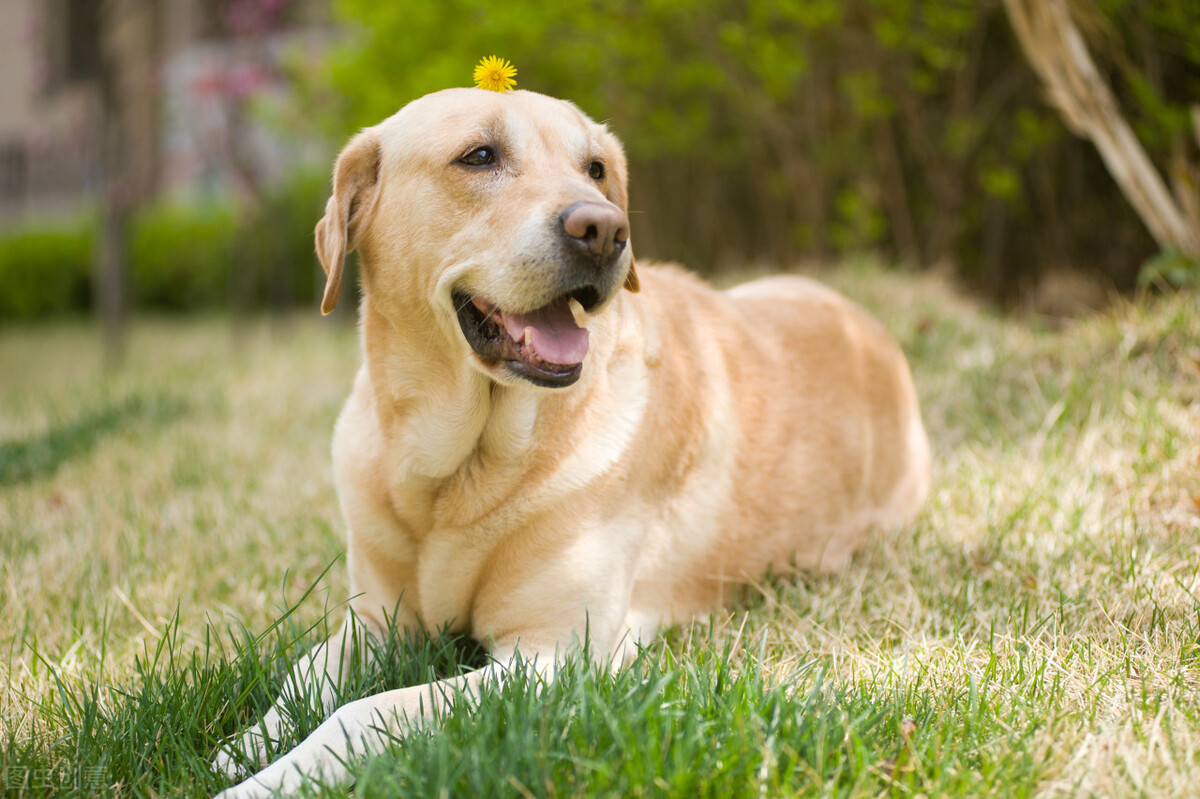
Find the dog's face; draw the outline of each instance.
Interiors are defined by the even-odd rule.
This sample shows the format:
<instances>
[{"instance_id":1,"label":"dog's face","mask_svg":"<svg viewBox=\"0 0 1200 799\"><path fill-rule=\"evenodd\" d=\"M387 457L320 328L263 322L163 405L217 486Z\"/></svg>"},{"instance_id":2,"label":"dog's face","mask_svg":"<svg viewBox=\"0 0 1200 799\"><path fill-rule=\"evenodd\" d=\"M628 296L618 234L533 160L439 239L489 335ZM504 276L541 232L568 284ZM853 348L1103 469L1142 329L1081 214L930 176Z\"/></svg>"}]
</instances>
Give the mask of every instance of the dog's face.
<instances>
[{"instance_id":1,"label":"dog's face","mask_svg":"<svg viewBox=\"0 0 1200 799\"><path fill-rule=\"evenodd\" d=\"M623 287L637 291L627 213L626 163L617 139L569 103L526 91L502 94L474 89L449 89L413 101L394 116L354 138L339 157L326 214L317 227L317 250L329 278L322 308L327 314L337 302L344 254L357 245L363 253L365 289L373 306L405 325L432 324L445 343L498 382L562 388L577 381L589 348L586 318L602 309Z\"/></svg>"}]
</instances>

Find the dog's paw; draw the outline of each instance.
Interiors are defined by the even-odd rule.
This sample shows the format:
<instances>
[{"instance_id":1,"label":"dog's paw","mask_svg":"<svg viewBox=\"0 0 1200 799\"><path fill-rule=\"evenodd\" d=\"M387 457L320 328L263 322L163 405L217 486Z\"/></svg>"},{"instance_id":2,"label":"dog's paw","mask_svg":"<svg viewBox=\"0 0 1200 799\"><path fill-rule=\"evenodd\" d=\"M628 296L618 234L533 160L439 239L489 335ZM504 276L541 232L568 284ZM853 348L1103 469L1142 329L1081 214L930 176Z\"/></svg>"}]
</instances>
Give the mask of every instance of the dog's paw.
<instances>
[{"instance_id":1,"label":"dog's paw","mask_svg":"<svg viewBox=\"0 0 1200 799\"><path fill-rule=\"evenodd\" d=\"M256 733L249 731L239 737L226 741L211 762L212 768L232 780L243 780L218 794L215 799L251 799L255 797L268 797L273 795L273 790L257 779L262 768L266 765L266 752L262 737Z\"/></svg>"},{"instance_id":2,"label":"dog's paw","mask_svg":"<svg viewBox=\"0 0 1200 799\"><path fill-rule=\"evenodd\" d=\"M213 770L230 779L236 778L243 775L245 770L241 764L244 760L243 756L238 755L226 748L222 748L217 753L210 763Z\"/></svg>"},{"instance_id":3,"label":"dog's paw","mask_svg":"<svg viewBox=\"0 0 1200 799\"><path fill-rule=\"evenodd\" d=\"M266 741L258 730L248 730L240 736L224 742L211 762L213 769L232 779L255 773L267 764L268 757Z\"/></svg>"},{"instance_id":4,"label":"dog's paw","mask_svg":"<svg viewBox=\"0 0 1200 799\"><path fill-rule=\"evenodd\" d=\"M273 796L274 792L269 788L251 778L227 789L216 795L214 799L263 799Z\"/></svg>"},{"instance_id":5,"label":"dog's paw","mask_svg":"<svg viewBox=\"0 0 1200 799\"><path fill-rule=\"evenodd\" d=\"M303 759L290 758L286 755L280 760L221 792L213 799L256 799L268 797L291 796L299 793L307 778L301 770L306 765Z\"/></svg>"}]
</instances>

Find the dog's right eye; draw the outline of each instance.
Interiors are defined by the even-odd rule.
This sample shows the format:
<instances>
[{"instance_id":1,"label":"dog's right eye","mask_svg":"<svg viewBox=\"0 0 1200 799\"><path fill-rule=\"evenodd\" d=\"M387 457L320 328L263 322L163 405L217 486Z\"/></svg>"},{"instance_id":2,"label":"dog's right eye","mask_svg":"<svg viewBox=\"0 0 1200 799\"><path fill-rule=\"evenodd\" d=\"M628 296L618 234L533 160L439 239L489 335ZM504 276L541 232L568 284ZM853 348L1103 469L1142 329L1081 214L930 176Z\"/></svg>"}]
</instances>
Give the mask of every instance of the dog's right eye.
<instances>
[{"instance_id":1,"label":"dog's right eye","mask_svg":"<svg viewBox=\"0 0 1200 799\"><path fill-rule=\"evenodd\" d=\"M494 149L490 147L479 147L469 152L460 158L460 162L472 166L483 166L495 163L496 159L496 153Z\"/></svg>"}]
</instances>

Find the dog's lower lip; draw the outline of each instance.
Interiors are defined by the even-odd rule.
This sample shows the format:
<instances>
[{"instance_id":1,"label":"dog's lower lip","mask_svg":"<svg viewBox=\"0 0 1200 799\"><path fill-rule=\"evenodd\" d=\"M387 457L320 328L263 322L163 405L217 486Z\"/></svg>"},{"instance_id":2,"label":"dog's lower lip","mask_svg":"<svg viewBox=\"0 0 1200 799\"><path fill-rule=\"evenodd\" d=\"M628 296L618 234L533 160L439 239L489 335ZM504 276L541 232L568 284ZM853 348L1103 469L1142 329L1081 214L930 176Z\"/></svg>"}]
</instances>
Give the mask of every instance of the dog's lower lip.
<instances>
[{"instance_id":1,"label":"dog's lower lip","mask_svg":"<svg viewBox=\"0 0 1200 799\"><path fill-rule=\"evenodd\" d=\"M564 387L575 383L581 375L582 369L582 364L577 364L564 371L559 372L541 368L523 361L515 360L510 360L506 362L511 370L523 378L539 386L551 388Z\"/></svg>"}]
</instances>

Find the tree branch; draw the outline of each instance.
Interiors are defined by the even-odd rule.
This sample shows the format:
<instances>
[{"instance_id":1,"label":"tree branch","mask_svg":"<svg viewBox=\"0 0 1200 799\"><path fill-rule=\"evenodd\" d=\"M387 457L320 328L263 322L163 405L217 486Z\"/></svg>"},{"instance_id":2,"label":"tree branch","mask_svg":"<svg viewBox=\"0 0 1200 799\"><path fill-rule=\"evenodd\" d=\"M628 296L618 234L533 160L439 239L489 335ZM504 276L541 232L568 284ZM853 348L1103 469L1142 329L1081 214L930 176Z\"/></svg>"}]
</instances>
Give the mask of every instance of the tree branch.
<instances>
[{"instance_id":1,"label":"tree branch","mask_svg":"<svg viewBox=\"0 0 1200 799\"><path fill-rule=\"evenodd\" d=\"M1192 203L1190 198L1173 196L1118 108L1112 92L1092 60L1085 41L1072 19L1065 0L1003 0L1010 22L1028 61L1044 84L1049 102L1057 109L1072 132L1093 142L1112 176L1160 246L1165 249L1175 249L1193 258L1200 258L1200 228L1185 210Z\"/></svg>"}]
</instances>

